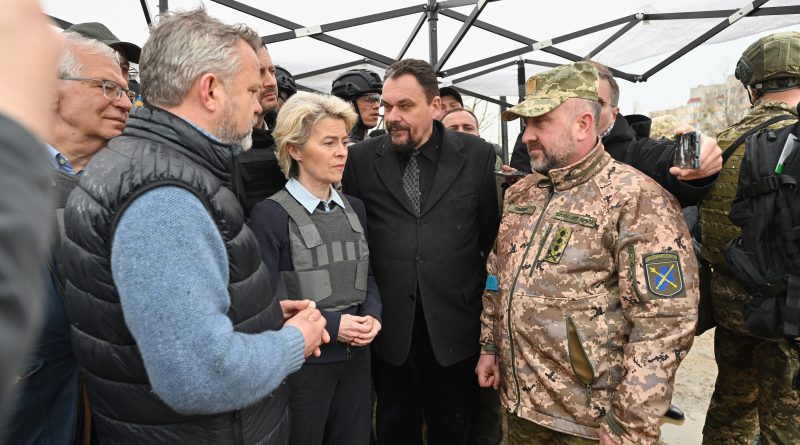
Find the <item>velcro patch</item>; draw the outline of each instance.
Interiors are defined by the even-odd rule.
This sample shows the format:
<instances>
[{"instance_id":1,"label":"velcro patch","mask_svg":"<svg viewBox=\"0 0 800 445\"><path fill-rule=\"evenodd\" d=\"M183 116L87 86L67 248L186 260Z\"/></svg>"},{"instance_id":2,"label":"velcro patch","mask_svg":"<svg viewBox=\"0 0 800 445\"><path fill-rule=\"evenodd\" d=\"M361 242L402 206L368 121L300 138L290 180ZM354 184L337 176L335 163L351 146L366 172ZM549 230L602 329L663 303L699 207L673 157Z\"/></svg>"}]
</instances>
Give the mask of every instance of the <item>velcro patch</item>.
<instances>
[{"instance_id":1,"label":"velcro patch","mask_svg":"<svg viewBox=\"0 0 800 445\"><path fill-rule=\"evenodd\" d=\"M679 256L675 253L671 252L661 252L643 256L643 264L647 285L648 293L655 298L669 298L685 296L684 284Z\"/></svg>"},{"instance_id":2,"label":"velcro patch","mask_svg":"<svg viewBox=\"0 0 800 445\"><path fill-rule=\"evenodd\" d=\"M548 252L543 261L555 264L559 263L571 236L573 229L568 227L559 227L558 231L555 234L548 250Z\"/></svg>"},{"instance_id":3,"label":"velcro patch","mask_svg":"<svg viewBox=\"0 0 800 445\"><path fill-rule=\"evenodd\" d=\"M529 205L525 205L509 204L506 208L506 212L521 214L533 214L537 206Z\"/></svg>"},{"instance_id":4,"label":"velcro patch","mask_svg":"<svg viewBox=\"0 0 800 445\"><path fill-rule=\"evenodd\" d=\"M586 215L581 215L568 212L564 211L557 211L553 217L558 220L576 224L592 228L596 228L596 218Z\"/></svg>"}]
</instances>

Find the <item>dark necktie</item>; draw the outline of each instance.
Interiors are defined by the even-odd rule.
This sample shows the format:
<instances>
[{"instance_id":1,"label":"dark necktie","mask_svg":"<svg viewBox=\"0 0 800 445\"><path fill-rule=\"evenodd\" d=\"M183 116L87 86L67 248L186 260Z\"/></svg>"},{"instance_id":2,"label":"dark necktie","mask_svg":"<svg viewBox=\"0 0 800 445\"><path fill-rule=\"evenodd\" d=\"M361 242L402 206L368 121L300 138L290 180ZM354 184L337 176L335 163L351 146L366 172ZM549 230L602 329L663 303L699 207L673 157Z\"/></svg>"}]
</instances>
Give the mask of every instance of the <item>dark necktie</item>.
<instances>
[{"instance_id":1,"label":"dark necktie","mask_svg":"<svg viewBox=\"0 0 800 445\"><path fill-rule=\"evenodd\" d=\"M403 174L403 186L406 194L417 216L420 216L420 200L419 167L417 157L420 153L416 151L410 154L410 155Z\"/></svg>"}]
</instances>

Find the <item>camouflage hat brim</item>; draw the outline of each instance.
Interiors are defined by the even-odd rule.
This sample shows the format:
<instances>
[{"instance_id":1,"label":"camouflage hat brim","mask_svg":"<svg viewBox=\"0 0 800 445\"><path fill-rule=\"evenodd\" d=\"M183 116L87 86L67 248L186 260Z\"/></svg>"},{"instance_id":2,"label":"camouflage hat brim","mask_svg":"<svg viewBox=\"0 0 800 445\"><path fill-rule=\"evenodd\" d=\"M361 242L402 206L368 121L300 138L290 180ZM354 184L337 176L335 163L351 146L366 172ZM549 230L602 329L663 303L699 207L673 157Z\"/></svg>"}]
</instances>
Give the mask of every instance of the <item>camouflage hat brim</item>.
<instances>
[{"instance_id":1,"label":"camouflage hat brim","mask_svg":"<svg viewBox=\"0 0 800 445\"><path fill-rule=\"evenodd\" d=\"M502 113L501 117L503 121L507 121L514 120L521 117L535 117L543 115L557 108L563 102L558 100L550 98L529 98L507 110Z\"/></svg>"}]
</instances>

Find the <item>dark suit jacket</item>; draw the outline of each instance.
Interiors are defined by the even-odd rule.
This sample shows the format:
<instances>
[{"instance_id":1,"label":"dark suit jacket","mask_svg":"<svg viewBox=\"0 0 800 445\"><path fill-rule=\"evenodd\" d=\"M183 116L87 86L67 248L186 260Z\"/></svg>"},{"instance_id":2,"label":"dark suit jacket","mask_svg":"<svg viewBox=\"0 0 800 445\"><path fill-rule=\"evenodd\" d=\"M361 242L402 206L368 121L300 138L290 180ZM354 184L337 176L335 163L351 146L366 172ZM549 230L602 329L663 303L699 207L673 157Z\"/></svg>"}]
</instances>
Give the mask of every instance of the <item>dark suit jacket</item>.
<instances>
[{"instance_id":1,"label":"dark suit jacket","mask_svg":"<svg viewBox=\"0 0 800 445\"><path fill-rule=\"evenodd\" d=\"M493 171L495 156L492 146L478 137L446 130L439 122L435 122L442 134L441 152L433 185L420 216L416 216L403 189L400 159L390 148L388 134L351 146L342 184L344 192L361 199L366 206L370 228L368 236L372 264L383 302L383 329L373 343L373 350L383 361L400 366L406 359L410 349L418 287L434 354L440 365L448 366L476 354L479 350L480 313L482 308L481 297L485 282L485 261L498 229L497 200Z\"/></svg>"}]
</instances>

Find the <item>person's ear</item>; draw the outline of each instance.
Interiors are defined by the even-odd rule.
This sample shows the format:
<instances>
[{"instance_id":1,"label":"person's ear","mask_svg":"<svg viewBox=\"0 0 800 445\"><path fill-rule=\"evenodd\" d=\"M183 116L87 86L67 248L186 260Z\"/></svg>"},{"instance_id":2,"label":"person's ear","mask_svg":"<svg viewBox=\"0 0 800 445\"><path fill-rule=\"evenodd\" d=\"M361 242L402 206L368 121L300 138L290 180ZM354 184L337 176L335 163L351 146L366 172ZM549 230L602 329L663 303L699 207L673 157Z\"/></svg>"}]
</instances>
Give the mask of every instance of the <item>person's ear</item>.
<instances>
[{"instance_id":1,"label":"person's ear","mask_svg":"<svg viewBox=\"0 0 800 445\"><path fill-rule=\"evenodd\" d=\"M288 146L288 153L291 158L298 162L301 162L302 158L302 151L295 146L290 144Z\"/></svg>"},{"instance_id":2,"label":"person's ear","mask_svg":"<svg viewBox=\"0 0 800 445\"><path fill-rule=\"evenodd\" d=\"M210 73L205 73L196 83L196 93L202 106L208 111L212 113L222 109L221 97L224 93L224 87L217 76L217 75Z\"/></svg>"},{"instance_id":3,"label":"person's ear","mask_svg":"<svg viewBox=\"0 0 800 445\"><path fill-rule=\"evenodd\" d=\"M594 127L595 123L593 114L589 112L584 112L579 115L577 119L576 126L577 133L576 138L578 141L583 140L591 136L594 137L593 132Z\"/></svg>"}]
</instances>

